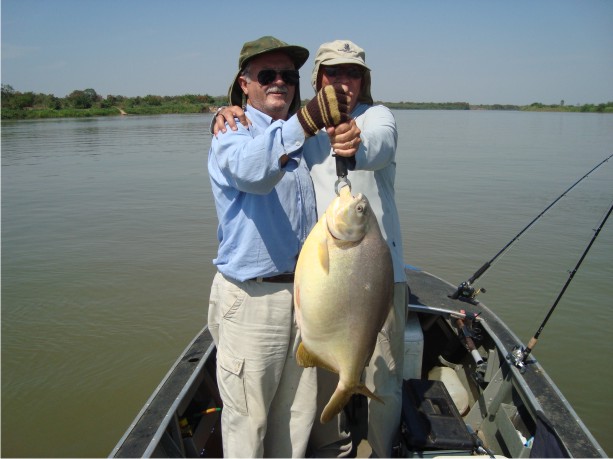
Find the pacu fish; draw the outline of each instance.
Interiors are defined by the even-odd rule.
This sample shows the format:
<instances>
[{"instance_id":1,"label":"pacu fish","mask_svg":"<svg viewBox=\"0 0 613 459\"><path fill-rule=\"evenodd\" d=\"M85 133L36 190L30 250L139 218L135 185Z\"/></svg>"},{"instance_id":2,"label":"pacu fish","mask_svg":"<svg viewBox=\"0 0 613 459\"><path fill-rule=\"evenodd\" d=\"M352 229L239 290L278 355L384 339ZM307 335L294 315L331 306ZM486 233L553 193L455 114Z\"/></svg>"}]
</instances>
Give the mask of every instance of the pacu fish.
<instances>
[{"instance_id":1,"label":"pacu fish","mask_svg":"<svg viewBox=\"0 0 613 459\"><path fill-rule=\"evenodd\" d=\"M339 374L339 382L333 395L321 414L320 421L324 423L332 419L348 402L352 394L356 392L383 402L361 382L361 376L373 353L378 333L383 325L392 305L393 289L393 272L391 254L367 199L361 193L353 197L349 186L340 188L339 196L334 199L308 236L299 256L295 273L294 294L294 304L302 341L297 350L297 362L304 367L317 366Z\"/></svg>"}]
</instances>

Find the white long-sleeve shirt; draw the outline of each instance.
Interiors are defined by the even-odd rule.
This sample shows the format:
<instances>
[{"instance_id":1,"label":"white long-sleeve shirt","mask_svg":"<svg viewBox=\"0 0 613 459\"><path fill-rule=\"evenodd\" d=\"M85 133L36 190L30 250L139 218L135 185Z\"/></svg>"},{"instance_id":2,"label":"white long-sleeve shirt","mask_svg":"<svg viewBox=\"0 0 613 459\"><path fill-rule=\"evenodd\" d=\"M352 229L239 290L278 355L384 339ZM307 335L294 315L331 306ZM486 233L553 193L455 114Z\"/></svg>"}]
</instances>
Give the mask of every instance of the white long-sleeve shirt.
<instances>
[{"instance_id":1,"label":"white long-sleeve shirt","mask_svg":"<svg viewBox=\"0 0 613 459\"><path fill-rule=\"evenodd\" d=\"M352 115L361 131L361 143L355 157L356 161L355 170L349 171L348 176L353 194L362 193L367 197L377 219L383 235L390 249L392 256L395 282L406 282L405 265L403 259L402 234L395 199L394 187L396 168L395 156L398 138L395 119L387 107L380 105L372 106L361 103L354 108ZM309 167L315 190L319 219L324 214L327 207L336 196L335 186L336 178L336 159L332 155L329 137L323 129L315 137L305 142L303 156Z\"/></svg>"}]
</instances>

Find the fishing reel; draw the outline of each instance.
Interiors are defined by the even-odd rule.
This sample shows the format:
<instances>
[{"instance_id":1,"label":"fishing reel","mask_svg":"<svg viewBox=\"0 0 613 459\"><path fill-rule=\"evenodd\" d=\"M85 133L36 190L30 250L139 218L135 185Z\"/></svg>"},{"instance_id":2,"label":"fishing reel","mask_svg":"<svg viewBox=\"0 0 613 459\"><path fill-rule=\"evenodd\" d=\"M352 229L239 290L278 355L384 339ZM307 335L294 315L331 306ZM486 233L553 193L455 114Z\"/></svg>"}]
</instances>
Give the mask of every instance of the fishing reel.
<instances>
[{"instance_id":1,"label":"fishing reel","mask_svg":"<svg viewBox=\"0 0 613 459\"><path fill-rule=\"evenodd\" d=\"M510 353L506 357L514 366L518 368L521 374L524 374L526 370L525 360L528 355L523 347L516 345Z\"/></svg>"},{"instance_id":2,"label":"fishing reel","mask_svg":"<svg viewBox=\"0 0 613 459\"><path fill-rule=\"evenodd\" d=\"M459 330L460 337L473 359L476 365L475 370L472 375L479 386L483 384L487 367L487 363L485 358L481 356L474 341L480 341L483 339L481 328L474 326L474 322L478 320L481 313L469 312L462 309L459 312L465 317L456 319L456 323Z\"/></svg>"},{"instance_id":3,"label":"fishing reel","mask_svg":"<svg viewBox=\"0 0 613 459\"><path fill-rule=\"evenodd\" d=\"M487 361L483 360L480 364L477 365L475 369L471 374L474 380L480 387L484 388L487 384L486 379L485 381L485 376L487 372Z\"/></svg>"},{"instance_id":4,"label":"fishing reel","mask_svg":"<svg viewBox=\"0 0 613 459\"><path fill-rule=\"evenodd\" d=\"M475 289L468 280L460 284L457 289L453 294L449 295L449 298L454 299L462 298L471 299L475 299L476 296L481 293L486 293L486 289L484 288Z\"/></svg>"}]
</instances>

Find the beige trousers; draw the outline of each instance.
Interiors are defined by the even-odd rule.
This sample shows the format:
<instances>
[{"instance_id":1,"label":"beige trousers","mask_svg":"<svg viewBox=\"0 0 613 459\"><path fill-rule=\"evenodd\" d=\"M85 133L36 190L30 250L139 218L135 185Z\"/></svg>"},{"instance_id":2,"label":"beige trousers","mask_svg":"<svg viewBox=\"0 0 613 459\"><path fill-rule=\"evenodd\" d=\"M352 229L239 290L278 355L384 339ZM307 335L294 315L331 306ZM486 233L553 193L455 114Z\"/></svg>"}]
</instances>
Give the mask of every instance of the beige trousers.
<instances>
[{"instance_id":1,"label":"beige trousers","mask_svg":"<svg viewBox=\"0 0 613 459\"><path fill-rule=\"evenodd\" d=\"M408 288L406 283L396 283L394 287L394 302L393 307L378 337L376 347L370 362L365 371L365 384L369 387L374 388L375 392L386 404L382 404L375 400L368 399L369 410L368 431L368 441L373 451L373 457L390 457L399 429L402 405L402 392L404 361L404 333L406 322L408 298Z\"/></svg>"},{"instance_id":2,"label":"beige trousers","mask_svg":"<svg viewBox=\"0 0 613 459\"><path fill-rule=\"evenodd\" d=\"M316 372L314 368L304 369L298 366L295 359L295 352L299 338L293 312L293 283L237 282L217 273L212 284L208 316L208 325L217 346L217 373L218 385L223 402L222 419L223 448L225 457L304 457L310 431L314 421L316 404Z\"/></svg>"}]
</instances>

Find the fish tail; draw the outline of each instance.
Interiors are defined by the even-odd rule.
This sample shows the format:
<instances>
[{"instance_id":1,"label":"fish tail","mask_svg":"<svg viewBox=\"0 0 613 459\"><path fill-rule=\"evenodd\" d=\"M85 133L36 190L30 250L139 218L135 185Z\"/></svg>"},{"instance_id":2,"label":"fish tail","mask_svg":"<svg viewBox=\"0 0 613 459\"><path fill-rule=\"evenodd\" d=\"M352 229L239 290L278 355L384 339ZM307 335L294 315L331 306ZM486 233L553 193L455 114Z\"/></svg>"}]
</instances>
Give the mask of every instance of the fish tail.
<instances>
[{"instance_id":1,"label":"fish tail","mask_svg":"<svg viewBox=\"0 0 613 459\"><path fill-rule=\"evenodd\" d=\"M359 385L358 385L355 391L357 393L361 394L377 401L383 404L385 404L385 402L379 397L369 390L365 385L361 384Z\"/></svg>"},{"instance_id":2,"label":"fish tail","mask_svg":"<svg viewBox=\"0 0 613 459\"><path fill-rule=\"evenodd\" d=\"M320 417L320 421L323 425L328 422L339 413L349 401L352 395L352 392L342 389L337 386L337 387L331 398L328 403L324 408Z\"/></svg>"},{"instance_id":3,"label":"fish tail","mask_svg":"<svg viewBox=\"0 0 613 459\"><path fill-rule=\"evenodd\" d=\"M372 392L363 384L359 384L352 390L348 390L340 387L340 384L336 389L328 403L324 408L319 420L323 424L328 422L341 411L348 402L353 394L360 394L366 396L379 402L385 404L383 400Z\"/></svg>"}]
</instances>

